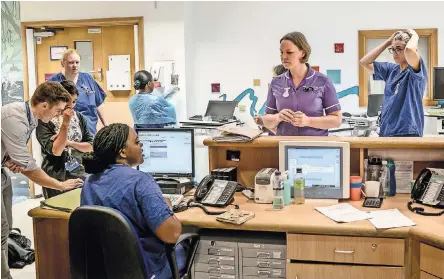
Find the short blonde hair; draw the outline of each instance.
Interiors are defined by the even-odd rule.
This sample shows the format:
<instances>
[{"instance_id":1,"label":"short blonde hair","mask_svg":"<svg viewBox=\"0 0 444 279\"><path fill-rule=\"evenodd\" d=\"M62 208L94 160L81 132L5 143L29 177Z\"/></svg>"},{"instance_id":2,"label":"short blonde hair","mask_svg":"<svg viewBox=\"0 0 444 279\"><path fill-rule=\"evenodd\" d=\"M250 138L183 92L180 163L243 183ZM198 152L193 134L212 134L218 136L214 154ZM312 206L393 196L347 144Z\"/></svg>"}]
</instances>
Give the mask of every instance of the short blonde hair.
<instances>
[{"instance_id":1,"label":"short blonde hair","mask_svg":"<svg viewBox=\"0 0 444 279\"><path fill-rule=\"evenodd\" d=\"M396 35L394 37L393 41L401 41L406 44L407 44L411 37L411 34L408 33L403 31L398 31Z\"/></svg>"},{"instance_id":2,"label":"short blonde hair","mask_svg":"<svg viewBox=\"0 0 444 279\"><path fill-rule=\"evenodd\" d=\"M77 54L79 57L80 59L80 53L75 49L68 49L64 51L62 57L62 61L66 61L67 57L72 54Z\"/></svg>"}]
</instances>

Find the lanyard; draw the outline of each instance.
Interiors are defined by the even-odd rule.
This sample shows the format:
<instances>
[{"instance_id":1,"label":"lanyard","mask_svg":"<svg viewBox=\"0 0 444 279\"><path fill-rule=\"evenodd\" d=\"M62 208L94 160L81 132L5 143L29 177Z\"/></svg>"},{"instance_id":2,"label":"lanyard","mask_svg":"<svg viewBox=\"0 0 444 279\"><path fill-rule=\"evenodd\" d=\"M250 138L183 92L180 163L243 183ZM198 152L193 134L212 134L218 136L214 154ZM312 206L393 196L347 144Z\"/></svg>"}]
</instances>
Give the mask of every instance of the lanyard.
<instances>
[{"instance_id":1,"label":"lanyard","mask_svg":"<svg viewBox=\"0 0 444 279\"><path fill-rule=\"evenodd\" d=\"M31 126L31 113L30 108L29 101L26 101L25 103L27 118L30 128Z\"/></svg>"}]
</instances>

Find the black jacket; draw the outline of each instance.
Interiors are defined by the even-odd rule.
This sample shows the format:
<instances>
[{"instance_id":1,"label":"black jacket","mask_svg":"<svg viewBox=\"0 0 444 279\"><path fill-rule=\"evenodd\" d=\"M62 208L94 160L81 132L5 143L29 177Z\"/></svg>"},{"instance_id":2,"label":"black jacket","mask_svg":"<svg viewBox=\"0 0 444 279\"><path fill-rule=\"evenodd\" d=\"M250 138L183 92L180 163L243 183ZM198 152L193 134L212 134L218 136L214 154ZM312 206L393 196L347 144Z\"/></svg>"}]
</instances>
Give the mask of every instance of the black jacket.
<instances>
[{"instance_id":1,"label":"black jacket","mask_svg":"<svg viewBox=\"0 0 444 279\"><path fill-rule=\"evenodd\" d=\"M45 123L40 120L36 129L36 136L41 146L43 159L42 168L48 175L60 181L64 181L73 178L80 178L84 179L86 175L82 162L83 153L73 148L72 149L72 155L81 165L70 173L65 168L65 163L68 157L68 153L65 149L61 155L62 156L56 156L52 154L53 142L52 137L57 134L55 125L51 122ZM93 138L88 129L86 119L80 112L76 112L79 119L80 127L82 134L82 138L81 142L88 142L92 144ZM54 194L48 195L44 192L46 198L56 195ZM61 193L60 191L55 190L56 192Z\"/></svg>"}]
</instances>

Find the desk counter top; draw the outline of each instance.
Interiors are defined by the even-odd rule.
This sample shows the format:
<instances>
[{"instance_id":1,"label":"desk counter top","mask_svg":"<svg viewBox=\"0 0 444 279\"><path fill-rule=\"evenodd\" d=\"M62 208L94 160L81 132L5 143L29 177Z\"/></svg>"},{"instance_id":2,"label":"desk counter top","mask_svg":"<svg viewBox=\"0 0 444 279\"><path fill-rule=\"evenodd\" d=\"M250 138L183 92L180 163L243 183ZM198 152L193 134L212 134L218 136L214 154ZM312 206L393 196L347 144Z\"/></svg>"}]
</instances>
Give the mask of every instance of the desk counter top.
<instances>
[{"instance_id":1,"label":"desk counter top","mask_svg":"<svg viewBox=\"0 0 444 279\"><path fill-rule=\"evenodd\" d=\"M235 197L235 204L239 205L241 210L251 211L255 213L256 217L239 226L216 221L216 216L206 215L200 208L192 208L177 214L183 225L189 225L204 228L235 230L262 231L274 231L296 233L340 235L378 237L403 238L411 237L440 248L444 250L444 216L434 217L423 216L410 212L407 207L407 202L411 199L406 195L398 195L395 197L385 199L381 209L390 209L397 208L404 214L415 222L418 226L403 228L399 228L383 230L376 230L372 224L367 220L348 223L337 223L315 210L314 207L321 206L326 206L331 204L321 202L315 203L308 202L303 205L291 205L287 206L281 211L273 211L270 204L257 204L251 200L247 200L242 194L237 193ZM63 212L39 208L34 208L29 212L29 216L36 218L65 219L69 219L70 214ZM350 202L350 204L361 210L376 210L362 207L362 201ZM227 209L207 208L212 211L225 210ZM439 211L426 206L426 211Z\"/></svg>"},{"instance_id":2,"label":"desk counter top","mask_svg":"<svg viewBox=\"0 0 444 279\"><path fill-rule=\"evenodd\" d=\"M250 142L245 143L225 142L217 142L209 138L204 140L204 144L207 146L236 147L278 147L280 141L334 141L349 142L351 148L382 149L444 149L444 137L396 137L295 137L273 136L262 136Z\"/></svg>"}]
</instances>

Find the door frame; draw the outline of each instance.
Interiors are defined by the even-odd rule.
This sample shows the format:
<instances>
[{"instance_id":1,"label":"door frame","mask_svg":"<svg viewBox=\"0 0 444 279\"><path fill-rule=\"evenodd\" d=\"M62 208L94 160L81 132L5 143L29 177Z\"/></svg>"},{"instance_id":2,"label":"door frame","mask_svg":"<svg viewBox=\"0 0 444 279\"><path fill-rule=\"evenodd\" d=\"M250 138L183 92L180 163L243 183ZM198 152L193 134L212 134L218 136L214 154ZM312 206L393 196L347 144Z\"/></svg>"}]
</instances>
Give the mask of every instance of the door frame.
<instances>
[{"instance_id":1,"label":"door frame","mask_svg":"<svg viewBox=\"0 0 444 279\"><path fill-rule=\"evenodd\" d=\"M29 77L27 48L26 37L26 28L38 28L43 26L48 27L59 27L63 28L78 27L86 27L90 26L99 27L111 26L128 25L138 25L138 39L139 69L144 69L144 21L142 16L138 17L107 18L88 19L68 20L42 21L37 21L21 22L22 53L23 63L24 85L24 99L29 100Z\"/></svg>"},{"instance_id":2,"label":"door frame","mask_svg":"<svg viewBox=\"0 0 444 279\"><path fill-rule=\"evenodd\" d=\"M128 25L138 25L138 30L137 41L139 61L138 69L144 69L144 21L143 16L139 17L104 18L90 19L64 20L46 21L35 21L21 22L22 55L24 84L24 99L25 101L29 100L30 93L29 92L29 79L28 58L27 39L26 32L27 28L39 28L43 26L48 27L59 27L63 28L78 27L86 27L90 26L99 27L111 26ZM36 198L34 181L29 180L30 192L30 198ZM30 151L32 155L32 140L30 143ZM36 63L36 56L35 61Z\"/></svg>"}]
</instances>

